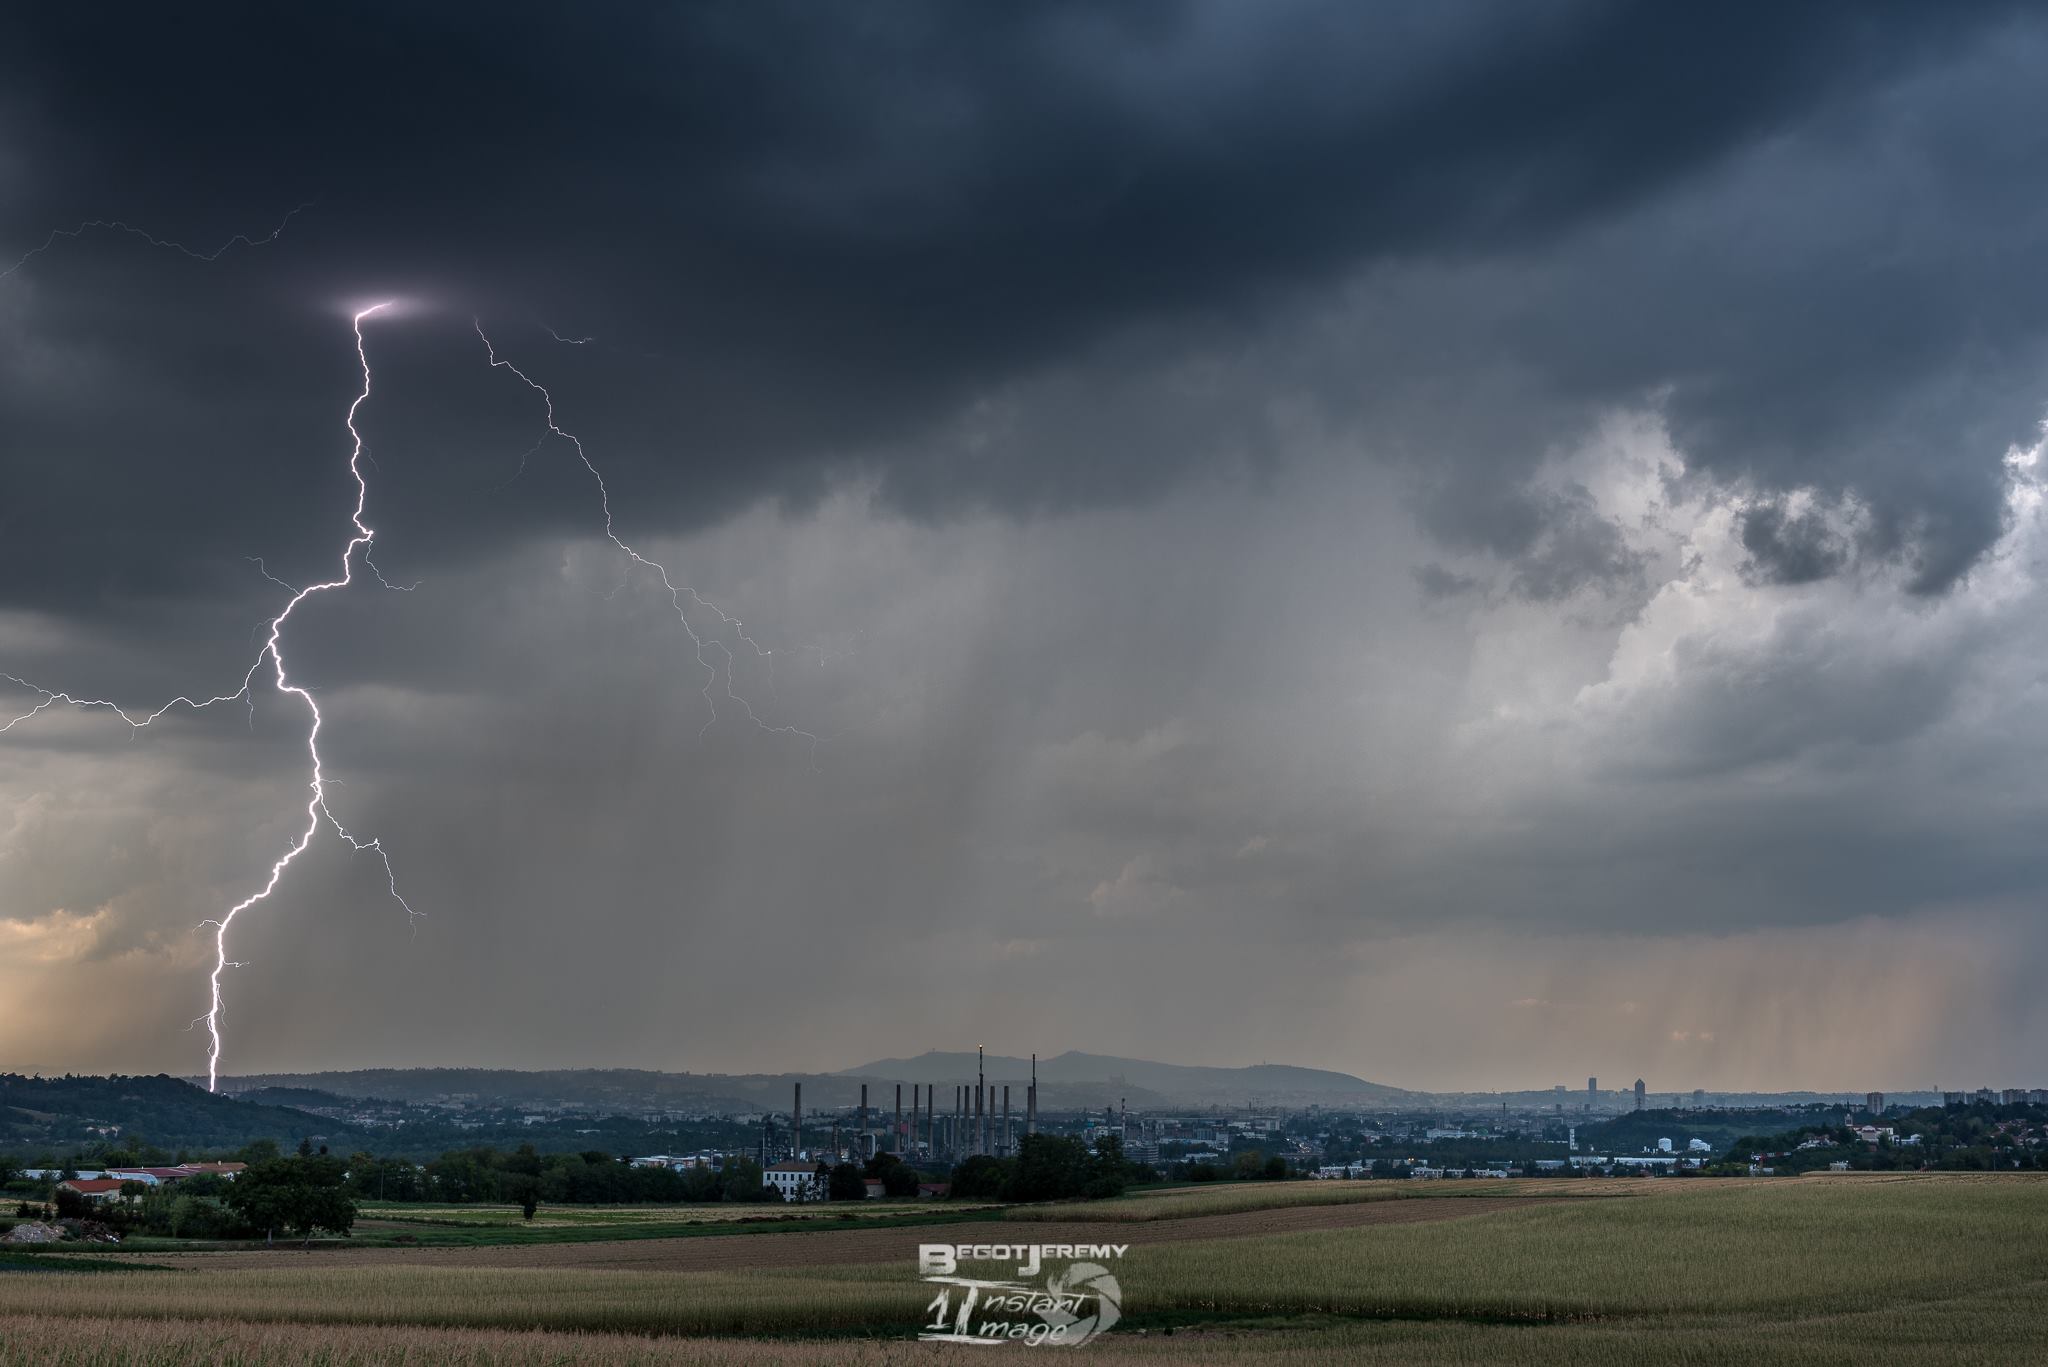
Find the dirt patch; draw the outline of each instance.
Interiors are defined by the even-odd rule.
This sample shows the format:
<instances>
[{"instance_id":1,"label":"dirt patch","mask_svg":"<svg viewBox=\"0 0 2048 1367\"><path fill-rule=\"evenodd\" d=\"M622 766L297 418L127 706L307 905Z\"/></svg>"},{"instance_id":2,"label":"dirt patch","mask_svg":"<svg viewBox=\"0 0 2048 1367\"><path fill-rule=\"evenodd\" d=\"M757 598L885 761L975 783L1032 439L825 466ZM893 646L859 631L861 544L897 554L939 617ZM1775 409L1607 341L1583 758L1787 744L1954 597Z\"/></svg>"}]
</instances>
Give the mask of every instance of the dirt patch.
<instances>
[{"instance_id":1,"label":"dirt patch","mask_svg":"<svg viewBox=\"0 0 2048 1367\"><path fill-rule=\"evenodd\" d=\"M151 1264L190 1270L379 1266L524 1267L676 1271L728 1271L737 1269L912 1262L920 1242L963 1244L1076 1243L1155 1244L1447 1220L1556 1201L1555 1197L1449 1198L1420 1197L1379 1202L1283 1208L1151 1222L1081 1222L1032 1223L993 1221L882 1230L799 1231L772 1235L722 1236L568 1244L458 1248L279 1249L259 1251L150 1255Z\"/></svg>"}]
</instances>

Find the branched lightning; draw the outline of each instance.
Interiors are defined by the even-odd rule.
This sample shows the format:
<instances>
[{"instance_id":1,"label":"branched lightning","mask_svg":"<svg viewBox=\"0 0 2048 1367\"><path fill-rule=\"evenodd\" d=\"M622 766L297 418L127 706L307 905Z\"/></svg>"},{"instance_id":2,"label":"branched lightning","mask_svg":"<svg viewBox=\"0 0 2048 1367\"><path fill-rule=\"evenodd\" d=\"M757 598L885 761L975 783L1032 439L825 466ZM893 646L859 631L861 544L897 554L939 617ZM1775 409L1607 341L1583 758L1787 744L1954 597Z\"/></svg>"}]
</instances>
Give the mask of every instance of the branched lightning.
<instances>
[{"instance_id":1,"label":"branched lightning","mask_svg":"<svg viewBox=\"0 0 2048 1367\"><path fill-rule=\"evenodd\" d=\"M84 220L71 229L53 229L43 243L30 250L0 273L0 280L4 280L50 249L61 239L75 241L90 231L113 231L140 238L153 247L170 250L199 261L212 262L237 246L253 247L277 241L293 218L311 205L307 202L294 206L268 234L255 238L239 233L211 251L202 251L173 240L158 237L146 230L121 220Z\"/></svg>"},{"instance_id":2,"label":"branched lightning","mask_svg":"<svg viewBox=\"0 0 2048 1367\"><path fill-rule=\"evenodd\" d=\"M350 445L349 470L358 490L337 577L298 587L271 573L262 557L247 557L262 577L290 596L264 627L262 644L234 692L204 697L182 694L151 711L132 711L109 699L78 696L2 672L0 678L34 696L33 705L13 716L0 714L0 733L8 732L57 707L111 712L136 733L181 707L196 712L231 702L245 703L253 720L258 676L267 668L277 692L294 696L306 709L307 798L304 824L272 864L257 890L200 924L212 931L216 959L210 973L207 1010L191 1024L206 1024L208 1090L217 1088L223 1041L225 973L243 964L229 957L229 938L235 919L272 896L293 864L326 825L356 852L374 851L383 867L389 893L415 925L419 915L400 891L390 857L380 838L359 839L328 806L328 778L318 744L325 720L312 690L292 678L283 654L283 635L296 610L311 597L354 585L358 553L365 573L386 589L409 593L418 586L390 582L373 559L374 532L364 520L369 494L364 462L375 465L356 421L372 392L372 375L364 334L364 323L393 306L387 301L355 312L351 324L362 385L345 412ZM508 371L544 400L545 428L511 479L519 479L527 460L553 440L566 441L597 487L605 537L621 554L621 588L639 568L657 575L703 672L701 691L709 712L700 736L719 720L718 682L722 672L724 697L759 731L804 739L814 750L823 738L805 729L765 721L735 686L736 649L752 650L772 689L774 654L747 633L742 623L618 535L606 480L577 437L558 425L551 391L499 354L478 321L476 329L492 367ZM212 250L199 250L119 220L88 219L69 229L59 229L0 272L2 282L63 240L76 240L95 230L123 234L199 261L212 262L236 247L254 247L276 241L307 204L300 204L264 236L236 235ZM566 336L547 328L556 342L588 346L595 338ZM717 622L700 631L691 614L706 614ZM824 665L830 652L811 646Z\"/></svg>"},{"instance_id":3,"label":"branched lightning","mask_svg":"<svg viewBox=\"0 0 2048 1367\"><path fill-rule=\"evenodd\" d=\"M288 868L309 845L324 821L355 851L375 851L383 865L390 893L415 924L418 914L399 891L392 863L379 838L358 839L328 807L325 774L318 742L324 719L312 691L291 679L281 650L284 627L301 604L315 595L350 586L354 579L354 562L359 550L369 571L388 588L403 588L386 582L369 558L375 532L363 521L369 489L361 467L366 448L355 419L371 393L371 374L363 332L364 321L391 306L387 301L356 312L352 325L363 386L347 409L346 424L351 443L349 468L358 490L350 521L353 532L340 554L340 577L295 589L281 611L269 621L264 643L235 692L200 700L182 695L148 714L132 714L109 700L80 698L29 683L12 675L0 675L40 697L34 707L0 725L2 733L58 704L111 711L134 730L148 726L179 705L195 710L242 699L252 706L256 674L268 663L279 692L293 695L305 705L310 718L306 741L310 767L306 824L271 867L263 886L215 918L201 923L214 931L216 962L211 973L208 1011L194 1022L205 1021L209 1036L208 1089L217 1087L223 1007L222 977L228 968L242 966L228 957L228 935L235 918L274 893ZM258 569L268 580L290 589L257 560Z\"/></svg>"},{"instance_id":4,"label":"branched lightning","mask_svg":"<svg viewBox=\"0 0 2048 1367\"><path fill-rule=\"evenodd\" d=\"M705 672L701 690L710 712L700 736L718 720L718 704L714 688L722 671L725 682L724 693L756 728L766 732L804 738L815 748L822 737L792 725L773 725L758 716L748 701L734 689L734 653L726 641L701 634L690 621L688 604L709 612L770 669L774 653L746 633L742 623L688 586L675 583L666 567L644 555L617 533L607 484L578 437L558 426L551 391L499 354L477 319L476 332L485 345L490 366L508 371L543 398L545 430L543 442L551 437L568 443L597 486L606 537L626 558L629 565L647 568L657 573L698 662ZM723 654L723 671L706 653L713 650ZM531 449L520 459L523 468Z\"/></svg>"}]
</instances>

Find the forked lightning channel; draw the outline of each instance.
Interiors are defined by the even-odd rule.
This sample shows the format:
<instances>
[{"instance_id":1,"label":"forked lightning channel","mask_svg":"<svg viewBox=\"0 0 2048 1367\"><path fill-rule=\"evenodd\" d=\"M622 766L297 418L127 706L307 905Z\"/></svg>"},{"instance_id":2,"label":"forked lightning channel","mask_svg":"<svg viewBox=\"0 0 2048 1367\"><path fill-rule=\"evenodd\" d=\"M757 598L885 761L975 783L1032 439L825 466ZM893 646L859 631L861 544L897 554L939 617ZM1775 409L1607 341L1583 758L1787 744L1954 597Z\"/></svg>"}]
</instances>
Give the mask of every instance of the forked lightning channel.
<instances>
[{"instance_id":1,"label":"forked lightning channel","mask_svg":"<svg viewBox=\"0 0 2048 1367\"><path fill-rule=\"evenodd\" d=\"M244 966L229 957L228 937L236 919L270 897L325 823L356 852L374 851L382 864L390 894L413 920L419 915L401 893L390 857L379 838L358 839L328 806L326 771L318 743L325 718L312 691L292 677L285 656L284 630L298 608L313 596L352 586L358 558L373 580L389 589L411 591L385 580L372 557L375 532L364 520L369 492L362 465L367 451L356 418L372 393L372 375L363 325L393 307L390 300L356 311L351 321L361 387L346 410L350 473L357 492L335 578L297 588L272 575L259 557L250 557L263 577L292 595L268 623L263 645L234 692L203 698L181 695L148 713L132 713L109 699L80 697L1 672L0 676L38 697L33 707L0 723L3 734L57 706L108 711L138 732L179 708L197 711L240 700L253 710L257 676L268 666L277 690L298 700L307 710L308 794L304 826L272 864L260 888L201 925L212 930L215 951L206 1012L194 1021L208 1029L208 1090L217 1089L224 1017L223 979L228 969ZM709 708L706 730L718 719L718 700L713 688L722 672L725 697L759 730L806 739L814 748L821 738L802 728L765 722L734 686L734 649L718 636L700 633L689 618L692 606L716 617L720 628L772 669L773 653L747 634L741 622L674 578L668 569L621 538L615 529L609 487L577 437L557 425L553 395L521 369L499 356L479 322L476 328L491 366L508 372L541 397L546 427L540 442L565 441L596 485L606 539L635 567L652 571L658 578L705 674L701 690ZM61 239L75 239L94 228L138 236L155 246L209 262L236 246L256 246L275 241L303 205L291 211L266 237L238 235L211 252L199 251L116 220L89 220L72 229L60 229L0 274L5 279ZM723 669L710 655L722 654Z\"/></svg>"},{"instance_id":2,"label":"forked lightning channel","mask_svg":"<svg viewBox=\"0 0 2048 1367\"><path fill-rule=\"evenodd\" d=\"M268 664L279 692L294 696L305 705L309 718L306 742L310 767L305 825L271 867L262 887L204 924L214 930L215 962L210 974L208 1009L201 1018L208 1030L208 1088L216 1089L222 1041L223 976L228 968L241 966L229 958L228 935L236 918L273 894L289 866L308 848L324 820L356 851L374 850L383 864L390 893L412 918L418 915L399 891L391 862L379 838L359 839L345 827L328 806L325 771L318 743L324 719L313 693L289 676L282 639L286 624L301 605L315 595L348 587L354 582L354 564L359 551L372 574L382 582L368 558L375 532L363 521L369 490L362 471L364 444L355 419L371 392L372 378L363 331L364 322L392 306L386 301L356 312L351 320L362 386L347 410L345 423L350 439L349 469L357 490L350 522L352 534L341 549L339 577L298 589L269 623L264 643L235 692L199 700L182 695L148 714L135 716L109 700L81 698L37 686L12 675L3 676L41 696L35 707L0 726L4 732L57 704L111 711L134 729L146 727L181 705L194 711L241 699L253 707L256 676Z\"/></svg>"}]
</instances>

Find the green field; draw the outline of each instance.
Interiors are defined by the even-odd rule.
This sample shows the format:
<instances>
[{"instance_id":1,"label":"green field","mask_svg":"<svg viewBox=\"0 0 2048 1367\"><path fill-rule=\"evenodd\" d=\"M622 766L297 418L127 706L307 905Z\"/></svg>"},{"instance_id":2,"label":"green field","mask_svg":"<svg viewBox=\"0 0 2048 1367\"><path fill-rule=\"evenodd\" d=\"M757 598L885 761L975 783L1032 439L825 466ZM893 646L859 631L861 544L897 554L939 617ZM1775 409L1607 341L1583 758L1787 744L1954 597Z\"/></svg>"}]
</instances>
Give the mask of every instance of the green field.
<instances>
[{"instance_id":1,"label":"green field","mask_svg":"<svg viewBox=\"0 0 2048 1367\"><path fill-rule=\"evenodd\" d=\"M1202 1237L1202 1221L1257 1195L1267 1209L1407 1198L1411 1185L1293 1185L1176 1192L1072 1208L1076 1214L1158 1231L1120 1263L1125 1320L1099 1344L1066 1352L1085 1360L1236 1363L1833 1364L1848 1360L1961 1365L2041 1362L2048 1353L2048 1180L1946 1174L1897 1178L1603 1183L1603 1199L1542 1199L1506 1209L1474 1200L1471 1216L1247 1237ZM175 1260L179 1270L0 1273L0 1361L301 1362L878 1362L958 1360L958 1347L909 1343L929 1294L907 1257L918 1231L904 1231L904 1258L838 1263L832 1249L885 1233L825 1233L809 1222L780 1225L743 1244L758 1255L789 1249L788 1265L729 1270L662 1270L666 1251L705 1247L696 1239L620 1249L638 1264L592 1267L604 1242L304 1255L237 1254ZM655 1212L556 1212L565 1229L623 1234ZM1491 1182L1417 1194L1502 1194ZM1178 1205L1163 1221L1134 1213ZM46 1267L71 1261L28 1254Z\"/></svg>"}]
</instances>

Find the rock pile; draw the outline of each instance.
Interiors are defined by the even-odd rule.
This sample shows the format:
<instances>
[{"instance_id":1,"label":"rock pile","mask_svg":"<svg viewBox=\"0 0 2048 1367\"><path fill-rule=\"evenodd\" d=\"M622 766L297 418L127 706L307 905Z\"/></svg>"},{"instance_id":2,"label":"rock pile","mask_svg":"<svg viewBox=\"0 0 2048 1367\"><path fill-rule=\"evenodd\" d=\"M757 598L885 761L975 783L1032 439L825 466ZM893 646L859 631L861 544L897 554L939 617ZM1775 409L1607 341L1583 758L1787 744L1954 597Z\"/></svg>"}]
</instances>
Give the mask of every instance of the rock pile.
<instances>
[{"instance_id":1,"label":"rock pile","mask_svg":"<svg viewBox=\"0 0 2048 1367\"><path fill-rule=\"evenodd\" d=\"M0 1242L11 1244L36 1244L57 1242L65 1238L65 1232L59 1227L39 1222L31 1222L17 1225L0 1238Z\"/></svg>"}]
</instances>

